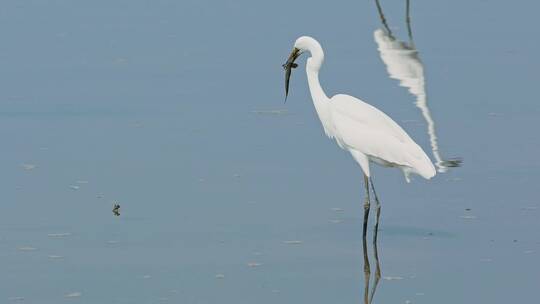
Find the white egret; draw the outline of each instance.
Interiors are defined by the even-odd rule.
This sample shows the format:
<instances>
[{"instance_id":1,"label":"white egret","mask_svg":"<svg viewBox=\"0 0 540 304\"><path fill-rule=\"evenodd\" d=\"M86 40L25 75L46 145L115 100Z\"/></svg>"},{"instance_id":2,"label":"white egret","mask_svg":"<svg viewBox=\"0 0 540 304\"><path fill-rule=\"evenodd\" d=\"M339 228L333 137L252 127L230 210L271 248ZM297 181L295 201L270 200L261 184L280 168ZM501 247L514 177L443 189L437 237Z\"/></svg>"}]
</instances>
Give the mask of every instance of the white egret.
<instances>
[{"instance_id":1,"label":"white egret","mask_svg":"<svg viewBox=\"0 0 540 304\"><path fill-rule=\"evenodd\" d=\"M303 36L296 40L292 51L287 61L283 66L286 71L286 94L287 96L291 71L298 65L294 61L302 54L306 52L311 54L306 63L306 69L309 88L315 108L327 136L334 139L340 147L349 151L360 166L363 171L366 196L364 208L363 236L365 240L370 207L369 190L369 184L371 184L377 206L377 219L375 227L375 233L377 232L381 207L371 178L370 161L386 167L394 167L402 170L408 183L411 172L428 179L432 178L436 173L434 165L426 154L395 121L378 109L352 96L341 94L336 95L330 98L326 95L319 82L319 72L324 60L324 53L320 44L313 37Z\"/></svg>"}]
</instances>

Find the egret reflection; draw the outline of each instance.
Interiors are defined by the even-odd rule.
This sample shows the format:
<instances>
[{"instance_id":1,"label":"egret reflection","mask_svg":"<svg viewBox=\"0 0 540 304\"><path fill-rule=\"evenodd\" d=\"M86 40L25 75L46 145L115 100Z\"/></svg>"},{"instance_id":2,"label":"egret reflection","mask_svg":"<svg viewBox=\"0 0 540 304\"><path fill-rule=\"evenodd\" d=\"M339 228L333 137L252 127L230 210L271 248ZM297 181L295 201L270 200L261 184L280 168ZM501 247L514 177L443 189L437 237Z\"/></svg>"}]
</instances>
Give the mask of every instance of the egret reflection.
<instances>
[{"instance_id":1,"label":"egret reflection","mask_svg":"<svg viewBox=\"0 0 540 304\"><path fill-rule=\"evenodd\" d=\"M369 256L367 240L363 236L363 246L364 268L364 304L372 303L378 285L381 277L381 270L379 258L378 253L377 238L378 230L375 230L373 240L373 253L375 264L375 271L373 281L373 285L370 291L371 272L371 268Z\"/></svg>"},{"instance_id":2,"label":"egret reflection","mask_svg":"<svg viewBox=\"0 0 540 304\"><path fill-rule=\"evenodd\" d=\"M461 159L443 159L438 146L438 139L436 134L435 123L427 103L426 83L424 69L424 65L420 59L418 50L416 48L413 39L410 15L410 1L406 0L406 22L408 34L408 42L398 40L394 35L389 27L381 6L379 0L375 0L376 5L381 22L383 27L374 31L374 38L378 46L378 50L381 58L385 65L390 78L399 80L401 86L407 88L410 93L416 97L416 105L420 110L427 124L427 130L433 155L437 169L441 173L446 172L449 167L458 167L461 163Z\"/></svg>"}]
</instances>

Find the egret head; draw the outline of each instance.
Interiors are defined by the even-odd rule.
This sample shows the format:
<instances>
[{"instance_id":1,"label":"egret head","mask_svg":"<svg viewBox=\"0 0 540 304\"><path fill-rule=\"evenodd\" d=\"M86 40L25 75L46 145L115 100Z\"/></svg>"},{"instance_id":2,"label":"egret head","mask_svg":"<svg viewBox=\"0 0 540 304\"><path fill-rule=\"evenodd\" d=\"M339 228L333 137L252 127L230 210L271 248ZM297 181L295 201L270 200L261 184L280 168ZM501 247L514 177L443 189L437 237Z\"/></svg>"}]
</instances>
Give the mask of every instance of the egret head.
<instances>
[{"instance_id":1,"label":"egret head","mask_svg":"<svg viewBox=\"0 0 540 304\"><path fill-rule=\"evenodd\" d=\"M324 55L322 49L320 45L314 38L306 36L302 36L296 40L293 49L288 58L285 64L282 65L285 71L285 91L286 95L285 100L286 101L288 95L289 87L289 83L292 70L299 65L294 61L305 52L311 53L312 57L316 58L314 67L318 70L323 61Z\"/></svg>"}]
</instances>

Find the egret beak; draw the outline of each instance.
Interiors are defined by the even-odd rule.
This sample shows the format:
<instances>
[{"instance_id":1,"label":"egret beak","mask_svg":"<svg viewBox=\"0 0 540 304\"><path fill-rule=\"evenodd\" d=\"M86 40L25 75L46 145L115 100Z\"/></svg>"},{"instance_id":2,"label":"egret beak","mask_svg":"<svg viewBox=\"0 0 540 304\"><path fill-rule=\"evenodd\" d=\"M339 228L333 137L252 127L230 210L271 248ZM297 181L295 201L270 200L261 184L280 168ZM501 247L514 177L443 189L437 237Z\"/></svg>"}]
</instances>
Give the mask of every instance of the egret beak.
<instances>
[{"instance_id":1,"label":"egret beak","mask_svg":"<svg viewBox=\"0 0 540 304\"><path fill-rule=\"evenodd\" d=\"M292 69L296 68L299 65L293 62L301 55L300 49L299 49L295 47L292 51L287 60L285 64L282 65L285 71L285 91L286 95L285 98L285 102L286 102L288 94L290 77Z\"/></svg>"}]
</instances>

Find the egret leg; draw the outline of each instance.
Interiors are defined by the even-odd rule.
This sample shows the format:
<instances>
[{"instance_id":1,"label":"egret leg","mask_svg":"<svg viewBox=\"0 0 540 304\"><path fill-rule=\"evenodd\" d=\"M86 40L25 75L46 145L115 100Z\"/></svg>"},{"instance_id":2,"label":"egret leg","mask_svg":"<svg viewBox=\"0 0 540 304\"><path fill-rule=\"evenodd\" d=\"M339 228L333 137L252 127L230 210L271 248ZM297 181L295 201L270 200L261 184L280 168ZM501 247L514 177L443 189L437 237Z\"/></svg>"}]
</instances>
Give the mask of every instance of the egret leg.
<instances>
[{"instance_id":1,"label":"egret leg","mask_svg":"<svg viewBox=\"0 0 540 304\"><path fill-rule=\"evenodd\" d=\"M393 39L394 38L390 29L388 25L381 6L379 2L379 0L375 0L376 5L379 15L379 16L384 27L387 32L388 36Z\"/></svg>"},{"instance_id":2,"label":"egret leg","mask_svg":"<svg viewBox=\"0 0 540 304\"><path fill-rule=\"evenodd\" d=\"M364 176L365 188L366 196L364 206L364 212L363 231L363 237L364 241L367 235L367 227L369 215L370 207L369 181L369 177L365 175Z\"/></svg>"},{"instance_id":3,"label":"egret leg","mask_svg":"<svg viewBox=\"0 0 540 304\"><path fill-rule=\"evenodd\" d=\"M412 33L410 18L410 0L406 0L406 21L409 39L409 42L410 46L414 48L414 43Z\"/></svg>"},{"instance_id":4,"label":"egret leg","mask_svg":"<svg viewBox=\"0 0 540 304\"><path fill-rule=\"evenodd\" d=\"M370 299L369 303L372 303L377 287L381 277L381 271L379 259L378 254L378 248L376 239L375 237L375 241L373 245L374 251L374 256L376 264L376 268L374 278L373 286L371 292Z\"/></svg>"},{"instance_id":5,"label":"egret leg","mask_svg":"<svg viewBox=\"0 0 540 304\"><path fill-rule=\"evenodd\" d=\"M368 254L367 243L366 237L364 235L363 240L363 246L364 266L364 282L365 280L364 289L364 304L368 304L370 303L369 298L369 293L370 273L370 266Z\"/></svg>"},{"instance_id":6,"label":"egret leg","mask_svg":"<svg viewBox=\"0 0 540 304\"><path fill-rule=\"evenodd\" d=\"M375 198L376 206L376 222L374 232L373 242L375 245L376 247L378 233L379 225L379 221L381 209L381 205L375 190L373 181L371 177L370 178L371 188L373 192Z\"/></svg>"}]
</instances>

